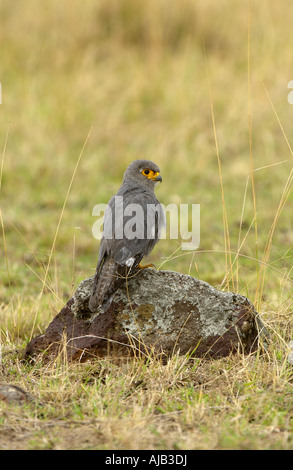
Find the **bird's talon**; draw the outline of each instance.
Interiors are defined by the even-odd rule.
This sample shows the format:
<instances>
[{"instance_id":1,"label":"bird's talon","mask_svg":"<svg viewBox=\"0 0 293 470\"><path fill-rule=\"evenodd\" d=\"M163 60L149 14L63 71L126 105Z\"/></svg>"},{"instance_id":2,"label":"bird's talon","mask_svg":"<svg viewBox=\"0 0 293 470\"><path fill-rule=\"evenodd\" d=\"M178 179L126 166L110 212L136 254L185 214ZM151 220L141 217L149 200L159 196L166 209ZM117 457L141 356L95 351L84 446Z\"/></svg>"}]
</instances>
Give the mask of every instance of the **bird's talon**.
<instances>
[{"instance_id":1,"label":"bird's talon","mask_svg":"<svg viewBox=\"0 0 293 470\"><path fill-rule=\"evenodd\" d=\"M155 265L151 263L152 264L148 264L143 266L139 263L137 267L137 268L142 269L151 268L156 269L156 266Z\"/></svg>"}]
</instances>

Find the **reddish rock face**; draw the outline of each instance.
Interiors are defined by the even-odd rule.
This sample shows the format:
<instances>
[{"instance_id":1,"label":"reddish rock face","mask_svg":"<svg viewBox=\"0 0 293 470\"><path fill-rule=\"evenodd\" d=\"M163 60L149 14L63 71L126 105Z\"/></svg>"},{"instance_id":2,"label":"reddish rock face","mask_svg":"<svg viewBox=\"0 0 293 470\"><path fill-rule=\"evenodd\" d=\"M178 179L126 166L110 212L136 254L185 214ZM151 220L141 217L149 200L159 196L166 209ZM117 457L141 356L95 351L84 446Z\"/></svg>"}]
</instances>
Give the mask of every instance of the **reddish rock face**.
<instances>
[{"instance_id":1,"label":"reddish rock face","mask_svg":"<svg viewBox=\"0 0 293 470\"><path fill-rule=\"evenodd\" d=\"M189 352L198 357L223 357L240 350L246 354L258 349L260 337L264 337L264 328L253 306L248 299L238 294L219 291L203 281L171 271L157 271L153 269L144 269L130 279L115 293L112 302L107 310L93 313L89 310L88 303L93 283L93 277L82 281L73 296L49 325L43 335L38 336L28 343L24 353L26 359L43 352L44 357L55 355L65 348L68 358L82 360L93 355L102 357L107 355L118 356L160 354L164 359L175 353L184 354Z\"/></svg>"}]
</instances>

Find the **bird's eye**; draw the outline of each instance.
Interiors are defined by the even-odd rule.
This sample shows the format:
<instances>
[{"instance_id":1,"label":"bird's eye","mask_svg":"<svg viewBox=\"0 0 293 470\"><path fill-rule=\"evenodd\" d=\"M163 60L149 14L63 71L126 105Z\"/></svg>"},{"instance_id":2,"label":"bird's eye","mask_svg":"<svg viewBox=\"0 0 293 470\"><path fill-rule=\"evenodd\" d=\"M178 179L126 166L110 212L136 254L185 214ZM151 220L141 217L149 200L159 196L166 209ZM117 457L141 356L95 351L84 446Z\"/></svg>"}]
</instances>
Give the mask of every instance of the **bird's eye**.
<instances>
[{"instance_id":1,"label":"bird's eye","mask_svg":"<svg viewBox=\"0 0 293 470\"><path fill-rule=\"evenodd\" d=\"M149 175L150 171L148 169L144 169L142 172L142 174L146 176Z\"/></svg>"}]
</instances>

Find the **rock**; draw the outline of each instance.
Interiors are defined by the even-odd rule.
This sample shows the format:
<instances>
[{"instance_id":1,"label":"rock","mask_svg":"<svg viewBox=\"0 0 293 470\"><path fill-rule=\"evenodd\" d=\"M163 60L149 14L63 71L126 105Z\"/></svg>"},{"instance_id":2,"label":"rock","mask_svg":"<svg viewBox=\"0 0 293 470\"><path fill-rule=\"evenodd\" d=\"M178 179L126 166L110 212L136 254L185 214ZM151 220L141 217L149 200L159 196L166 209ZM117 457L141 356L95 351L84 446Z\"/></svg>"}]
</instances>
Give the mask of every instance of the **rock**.
<instances>
[{"instance_id":1,"label":"rock","mask_svg":"<svg viewBox=\"0 0 293 470\"><path fill-rule=\"evenodd\" d=\"M16 385L8 384L4 383L0 383L0 400L4 401L8 403L12 403L23 404L29 402L35 401L34 397L20 387Z\"/></svg>"},{"instance_id":2,"label":"rock","mask_svg":"<svg viewBox=\"0 0 293 470\"><path fill-rule=\"evenodd\" d=\"M38 336L29 342L23 355L28 358L45 350L50 355L66 351L68 358L83 360L94 355L101 357L108 355L115 356L159 354L166 358L179 351L180 354L191 353L197 357L222 357L238 351L249 353L256 350L259 344L260 331L265 331L254 307L247 298L235 293L219 291L205 282L173 271L157 271L153 269L144 269L127 281L115 294L108 311L92 313L88 307L88 303L93 284L93 277L82 281L73 296L49 325L43 335Z\"/></svg>"}]
</instances>

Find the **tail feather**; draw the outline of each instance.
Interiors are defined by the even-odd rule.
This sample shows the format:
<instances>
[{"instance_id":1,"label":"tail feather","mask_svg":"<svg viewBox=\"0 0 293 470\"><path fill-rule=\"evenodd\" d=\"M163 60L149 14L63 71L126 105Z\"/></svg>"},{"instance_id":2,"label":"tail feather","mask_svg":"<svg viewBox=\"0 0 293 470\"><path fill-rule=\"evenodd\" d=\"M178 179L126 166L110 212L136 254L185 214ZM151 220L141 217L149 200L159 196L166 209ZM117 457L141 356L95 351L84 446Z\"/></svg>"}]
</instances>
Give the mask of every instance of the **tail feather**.
<instances>
[{"instance_id":1,"label":"tail feather","mask_svg":"<svg viewBox=\"0 0 293 470\"><path fill-rule=\"evenodd\" d=\"M100 271L101 272L96 272L92 294L89 301L89 307L91 311L96 311L103 303L107 301L112 291L111 286L114 284L117 273L117 266L113 259L114 258L106 258Z\"/></svg>"},{"instance_id":2,"label":"tail feather","mask_svg":"<svg viewBox=\"0 0 293 470\"><path fill-rule=\"evenodd\" d=\"M129 267L125 264L121 265L115 262L113 258L106 255L98 264L94 281L93 290L89 302L89 308L92 312L96 312L99 307L103 307L103 311L107 310L112 300L112 297L115 292L125 281L135 270L142 257L141 256L137 257L133 265Z\"/></svg>"}]
</instances>

